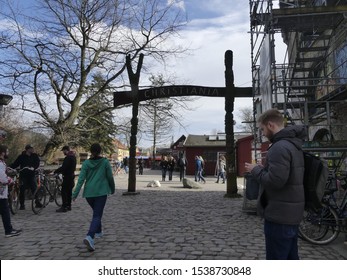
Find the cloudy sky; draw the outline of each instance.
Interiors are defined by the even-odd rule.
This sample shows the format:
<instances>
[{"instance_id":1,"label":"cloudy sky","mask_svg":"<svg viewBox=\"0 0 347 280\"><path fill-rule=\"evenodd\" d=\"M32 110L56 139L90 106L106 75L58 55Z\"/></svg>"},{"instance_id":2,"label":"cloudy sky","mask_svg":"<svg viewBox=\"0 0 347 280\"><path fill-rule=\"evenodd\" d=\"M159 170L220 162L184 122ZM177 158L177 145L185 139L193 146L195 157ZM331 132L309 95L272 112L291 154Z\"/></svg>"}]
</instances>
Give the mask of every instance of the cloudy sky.
<instances>
[{"instance_id":1,"label":"cloudy sky","mask_svg":"<svg viewBox=\"0 0 347 280\"><path fill-rule=\"evenodd\" d=\"M189 19L189 23L181 33L183 43L190 46L193 50L189 55L181 59L172 60L164 71L174 74L178 83L182 82L194 85L224 87L225 83L224 73L225 69L224 62L224 55L226 50L232 50L234 55L234 80L235 86L242 87L251 86L251 53L249 27L249 2L244 0L209 0L207 1L195 0L178 1L181 6L187 13ZM210 134L215 130L224 132L224 119L225 115L224 104L224 98L207 98L200 98L193 106L198 108L186 114L185 129L177 127L175 131L175 138L183 134ZM251 98L237 98L235 101L235 118L240 125L240 120L237 119L239 108L252 106L252 102Z\"/></svg>"},{"instance_id":2,"label":"cloudy sky","mask_svg":"<svg viewBox=\"0 0 347 280\"><path fill-rule=\"evenodd\" d=\"M234 84L238 87L251 87L251 50L249 28L249 1L242 0L164 0L169 2L175 1L177 5L187 13L189 22L180 33L179 43L192 49L187 55L167 61L165 66L157 66L153 74L162 74L167 77L175 77L175 83L180 84L219 87L225 86L224 70L225 72L224 55L227 50L232 50L234 55ZM183 134L210 134L216 131L224 132L224 119L225 115L224 104L224 98L211 98L205 97L195 101L191 106L196 109L186 113L183 121L185 128L176 127L172 134L175 140ZM252 98L236 98L234 114L237 123L236 130L241 124L239 113L241 108L252 106ZM149 146L150 144L142 140L138 146ZM18 0L23 4L29 5L30 1L24 0ZM130 114L130 110L125 110L123 114Z\"/></svg>"}]
</instances>

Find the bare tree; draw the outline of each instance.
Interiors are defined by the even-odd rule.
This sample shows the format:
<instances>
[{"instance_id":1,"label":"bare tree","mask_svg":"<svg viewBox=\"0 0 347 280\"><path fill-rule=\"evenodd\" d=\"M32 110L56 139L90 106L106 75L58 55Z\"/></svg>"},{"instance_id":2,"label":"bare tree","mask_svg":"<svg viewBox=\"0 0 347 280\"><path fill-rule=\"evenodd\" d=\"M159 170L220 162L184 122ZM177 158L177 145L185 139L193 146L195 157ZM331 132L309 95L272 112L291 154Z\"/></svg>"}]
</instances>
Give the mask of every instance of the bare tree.
<instances>
[{"instance_id":1,"label":"bare tree","mask_svg":"<svg viewBox=\"0 0 347 280\"><path fill-rule=\"evenodd\" d=\"M185 96L181 96L179 97L175 97L155 99L145 101L140 107L140 113L143 119L140 126L140 130L145 135L145 139L152 141L153 159L155 156L156 148L158 144L166 143L173 138L172 131L175 123L184 128L185 112L194 110L193 106L189 105L197 99L197 97ZM166 78L161 74L156 75L152 74L149 79L152 87L161 87L167 85L172 85L175 83L169 79L171 78Z\"/></svg>"},{"instance_id":2,"label":"bare tree","mask_svg":"<svg viewBox=\"0 0 347 280\"><path fill-rule=\"evenodd\" d=\"M67 141L83 128L80 124L86 121L78 117L80 110L108 88L115 90L125 85L123 74L125 67L126 55L137 62L140 52L152 58L164 60L167 56L183 51L180 47L168 42L186 22L185 16L174 1L148 0L36 0L29 14L22 10L15 10L14 0L1 0L0 4L5 7L1 13L3 25L0 29L0 86L20 97L21 109L34 115L39 126L51 129L52 135L43 154L47 154ZM86 89L92 81L92 76L99 72L103 73L104 82L93 95L86 95Z\"/></svg>"},{"instance_id":3,"label":"bare tree","mask_svg":"<svg viewBox=\"0 0 347 280\"><path fill-rule=\"evenodd\" d=\"M242 125L238 125L238 128L243 130L246 132L253 133L254 129L254 123L253 108L249 107L242 107L244 108L240 108L239 111L238 115L243 123Z\"/></svg>"},{"instance_id":4,"label":"bare tree","mask_svg":"<svg viewBox=\"0 0 347 280\"><path fill-rule=\"evenodd\" d=\"M12 163L19 154L23 152L25 145L30 144L35 148L35 152L42 152L48 140L48 138L40 131L33 130L28 128L23 119L22 113L16 110L11 106L7 106L1 113L0 122L0 128L5 131L7 135L5 139L3 139L1 144L6 145L9 149L10 153L7 162Z\"/></svg>"}]
</instances>

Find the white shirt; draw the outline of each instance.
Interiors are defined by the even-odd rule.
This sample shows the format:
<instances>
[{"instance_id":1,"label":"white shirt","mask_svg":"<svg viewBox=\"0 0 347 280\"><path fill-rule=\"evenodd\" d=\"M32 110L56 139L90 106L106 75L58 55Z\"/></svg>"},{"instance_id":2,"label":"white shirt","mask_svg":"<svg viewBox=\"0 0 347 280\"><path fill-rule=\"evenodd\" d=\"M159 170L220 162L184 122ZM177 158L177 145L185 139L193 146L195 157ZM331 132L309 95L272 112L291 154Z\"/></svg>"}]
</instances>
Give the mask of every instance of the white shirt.
<instances>
[{"instance_id":1,"label":"white shirt","mask_svg":"<svg viewBox=\"0 0 347 280\"><path fill-rule=\"evenodd\" d=\"M7 199L8 197L8 185L9 179L6 173L7 166L6 165L4 161L0 160L0 199Z\"/></svg>"}]
</instances>

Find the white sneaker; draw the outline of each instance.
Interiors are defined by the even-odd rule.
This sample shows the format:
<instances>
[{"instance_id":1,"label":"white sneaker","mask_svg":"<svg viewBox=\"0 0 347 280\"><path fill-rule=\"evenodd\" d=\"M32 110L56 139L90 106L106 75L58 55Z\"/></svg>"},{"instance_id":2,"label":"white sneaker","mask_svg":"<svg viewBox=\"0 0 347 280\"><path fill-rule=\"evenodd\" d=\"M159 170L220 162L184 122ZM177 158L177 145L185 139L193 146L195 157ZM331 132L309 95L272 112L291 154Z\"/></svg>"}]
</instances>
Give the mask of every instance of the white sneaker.
<instances>
[{"instance_id":1,"label":"white sneaker","mask_svg":"<svg viewBox=\"0 0 347 280\"><path fill-rule=\"evenodd\" d=\"M83 242L87 247L89 251L94 251L95 249L94 241L92 237L91 239L91 236L87 235L83 241Z\"/></svg>"}]
</instances>

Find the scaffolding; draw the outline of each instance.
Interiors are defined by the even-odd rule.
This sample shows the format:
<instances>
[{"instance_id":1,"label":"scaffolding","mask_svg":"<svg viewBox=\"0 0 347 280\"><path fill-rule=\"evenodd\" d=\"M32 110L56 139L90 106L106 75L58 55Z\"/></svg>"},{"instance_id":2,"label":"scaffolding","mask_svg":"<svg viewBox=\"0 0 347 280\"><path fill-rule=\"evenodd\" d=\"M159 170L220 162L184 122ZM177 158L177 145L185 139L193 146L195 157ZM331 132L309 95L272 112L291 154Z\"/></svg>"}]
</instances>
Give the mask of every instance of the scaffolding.
<instances>
[{"instance_id":1,"label":"scaffolding","mask_svg":"<svg viewBox=\"0 0 347 280\"><path fill-rule=\"evenodd\" d=\"M290 0L284 1L260 0L254 1L250 0L250 24L253 96L255 118L264 111L270 108L277 108L283 112L289 121L296 124L303 124L307 126L310 140L315 141L341 142L346 146L347 132L347 70L347 0ZM279 51L275 42L281 38L286 45L285 53L280 64L276 60Z\"/></svg>"}]
</instances>

